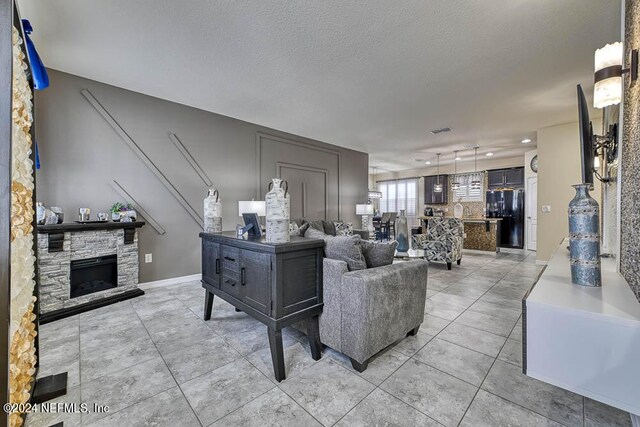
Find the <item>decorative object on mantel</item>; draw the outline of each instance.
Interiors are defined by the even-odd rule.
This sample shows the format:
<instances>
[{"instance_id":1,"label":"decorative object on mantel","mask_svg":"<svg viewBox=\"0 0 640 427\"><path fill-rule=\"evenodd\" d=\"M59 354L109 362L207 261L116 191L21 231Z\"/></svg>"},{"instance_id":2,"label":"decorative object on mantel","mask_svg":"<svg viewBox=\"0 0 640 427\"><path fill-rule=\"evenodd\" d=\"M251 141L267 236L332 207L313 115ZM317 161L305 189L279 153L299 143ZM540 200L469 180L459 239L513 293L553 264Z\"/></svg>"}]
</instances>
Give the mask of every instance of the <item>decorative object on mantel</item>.
<instances>
[{"instance_id":1,"label":"decorative object on mantel","mask_svg":"<svg viewBox=\"0 0 640 427\"><path fill-rule=\"evenodd\" d=\"M117 222L121 221L125 218L132 218L129 220L126 222L135 222L137 219L137 213L131 204L124 204L119 202L115 202L111 207L110 211L112 221ZM109 220L106 217L105 220Z\"/></svg>"},{"instance_id":2,"label":"decorative object on mantel","mask_svg":"<svg viewBox=\"0 0 640 427\"><path fill-rule=\"evenodd\" d=\"M289 228L290 212L290 196L288 192L288 183L278 178L273 178L269 186L269 192L265 195L266 209L266 238L269 243L288 243L290 240Z\"/></svg>"},{"instance_id":3,"label":"decorative object on mantel","mask_svg":"<svg viewBox=\"0 0 640 427\"><path fill-rule=\"evenodd\" d=\"M204 200L204 231L208 233L221 232L222 230L222 211L221 202L219 196L219 192L217 189L209 188L207 196Z\"/></svg>"},{"instance_id":4,"label":"decorative object on mantel","mask_svg":"<svg viewBox=\"0 0 640 427\"><path fill-rule=\"evenodd\" d=\"M572 283L584 286L597 287L601 286L600 251L599 220L599 204L589 195L590 183L584 183L572 186L576 189L576 195L569 205L570 261Z\"/></svg>"},{"instance_id":5,"label":"decorative object on mantel","mask_svg":"<svg viewBox=\"0 0 640 427\"><path fill-rule=\"evenodd\" d=\"M60 207L55 207L53 206L49 209L56 215L57 219L57 224L60 224L64 222L64 213L62 208Z\"/></svg>"},{"instance_id":6,"label":"decorative object on mantel","mask_svg":"<svg viewBox=\"0 0 640 427\"><path fill-rule=\"evenodd\" d=\"M396 247L398 253L406 253L410 249L408 238L409 234L406 213L404 209L400 210L400 214L396 220L396 226L398 246Z\"/></svg>"},{"instance_id":7,"label":"decorative object on mantel","mask_svg":"<svg viewBox=\"0 0 640 427\"><path fill-rule=\"evenodd\" d=\"M78 221L81 222L87 222L91 220L90 215L91 211L90 208L79 208L78 211Z\"/></svg>"}]
</instances>

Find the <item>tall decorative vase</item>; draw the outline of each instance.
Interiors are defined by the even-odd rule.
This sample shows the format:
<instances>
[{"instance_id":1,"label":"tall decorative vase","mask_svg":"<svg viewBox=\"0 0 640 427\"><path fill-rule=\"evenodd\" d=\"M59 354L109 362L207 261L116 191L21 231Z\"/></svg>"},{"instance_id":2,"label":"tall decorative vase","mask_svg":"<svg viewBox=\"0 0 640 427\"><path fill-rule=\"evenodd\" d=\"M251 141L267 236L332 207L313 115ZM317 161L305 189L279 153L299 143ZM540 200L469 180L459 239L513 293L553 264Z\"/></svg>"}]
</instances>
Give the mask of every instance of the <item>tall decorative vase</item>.
<instances>
[{"instance_id":1,"label":"tall decorative vase","mask_svg":"<svg viewBox=\"0 0 640 427\"><path fill-rule=\"evenodd\" d=\"M399 252L407 252L409 249L409 236L407 220L405 210L401 210L400 214L396 220L396 227L397 239L398 243L397 250Z\"/></svg>"},{"instance_id":2,"label":"tall decorative vase","mask_svg":"<svg viewBox=\"0 0 640 427\"><path fill-rule=\"evenodd\" d=\"M208 233L213 233L222 232L222 208L218 190L216 189L209 189L207 197L204 200L204 231Z\"/></svg>"},{"instance_id":3,"label":"tall decorative vase","mask_svg":"<svg viewBox=\"0 0 640 427\"><path fill-rule=\"evenodd\" d=\"M590 184L579 184L573 186L576 190L576 195L569 205L568 213L569 217L570 251L570 263L572 283L584 286L601 287L600 248L599 223L599 205L589 194Z\"/></svg>"},{"instance_id":4,"label":"tall decorative vase","mask_svg":"<svg viewBox=\"0 0 640 427\"><path fill-rule=\"evenodd\" d=\"M278 178L274 178L269 185L269 192L265 195L266 213L266 238L268 242L275 243L286 243L290 241L289 225L290 215L290 196L288 193L288 183Z\"/></svg>"}]
</instances>

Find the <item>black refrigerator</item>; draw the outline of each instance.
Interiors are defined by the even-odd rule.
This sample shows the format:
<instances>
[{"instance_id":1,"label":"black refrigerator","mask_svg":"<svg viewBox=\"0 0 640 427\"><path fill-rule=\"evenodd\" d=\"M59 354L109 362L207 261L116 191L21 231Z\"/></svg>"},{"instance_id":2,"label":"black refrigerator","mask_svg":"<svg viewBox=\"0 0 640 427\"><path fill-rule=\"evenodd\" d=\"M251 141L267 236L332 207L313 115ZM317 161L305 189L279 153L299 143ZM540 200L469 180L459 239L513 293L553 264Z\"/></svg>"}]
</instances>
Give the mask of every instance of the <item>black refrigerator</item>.
<instances>
[{"instance_id":1,"label":"black refrigerator","mask_svg":"<svg viewBox=\"0 0 640 427\"><path fill-rule=\"evenodd\" d=\"M525 214L524 209L524 189L506 189L504 190L491 190L486 192L486 216L489 218L502 218L498 225L500 228L500 247L522 249L524 246L524 231L525 223L524 218Z\"/></svg>"}]
</instances>

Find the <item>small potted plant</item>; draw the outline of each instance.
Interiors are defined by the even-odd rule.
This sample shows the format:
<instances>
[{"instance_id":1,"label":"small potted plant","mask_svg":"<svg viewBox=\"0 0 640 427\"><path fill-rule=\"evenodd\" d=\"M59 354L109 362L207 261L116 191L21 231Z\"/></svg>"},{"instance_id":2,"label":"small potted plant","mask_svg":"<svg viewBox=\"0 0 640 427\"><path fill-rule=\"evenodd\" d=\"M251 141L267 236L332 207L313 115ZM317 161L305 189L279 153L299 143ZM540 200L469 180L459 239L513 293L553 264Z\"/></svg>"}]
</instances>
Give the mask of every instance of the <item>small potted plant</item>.
<instances>
[{"instance_id":1,"label":"small potted plant","mask_svg":"<svg viewBox=\"0 0 640 427\"><path fill-rule=\"evenodd\" d=\"M111 213L113 222L118 222L122 220L125 221L135 221L137 216L136 212L130 203L125 205L119 202L115 202L110 209Z\"/></svg>"}]
</instances>

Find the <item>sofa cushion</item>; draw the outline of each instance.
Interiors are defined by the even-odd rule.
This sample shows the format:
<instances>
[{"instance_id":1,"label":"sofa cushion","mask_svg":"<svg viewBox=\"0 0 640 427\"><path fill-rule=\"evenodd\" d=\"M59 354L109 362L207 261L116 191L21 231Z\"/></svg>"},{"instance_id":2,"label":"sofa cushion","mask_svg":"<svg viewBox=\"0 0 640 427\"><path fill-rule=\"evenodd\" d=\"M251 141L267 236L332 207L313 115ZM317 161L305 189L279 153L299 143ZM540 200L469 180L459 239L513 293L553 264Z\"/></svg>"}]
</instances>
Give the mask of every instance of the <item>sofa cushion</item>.
<instances>
[{"instance_id":1,"label":"sofa cushion","mask_svg":"<svg viewBox=\"0 0 640 427\"><path fill-rule=\"evenodd\" d=\"M353 224L350 222L347 223L343 222L334 222L335 235L338 236L349 236L353 235Z\"/></svg>"},{"instance_id":2,"label":"sofa cushion","mask_svg":"<svg viewBox=\"0 0 640 427\"><path fill-rule=\"evenodd\" d=\"M335 237L330 237L325 239L325 255L327 258L345 261L347 264L349 271L361 270L368 268L361 249L360 242L361 240L359 236L337 236Z\"/></svg>"},{"instance_id":3,"label":"sofa cushion","mask_svg":"<svg viewBox=\"0 0 640 427\"><path fill-rule=\"evenodd\" d=\"M395 253L398 243L397 241L386 243L376 243L362 240L361 243L361 249L368 268L372 268L390 265L393 263Z\"/></svg>"}]
</instances>

